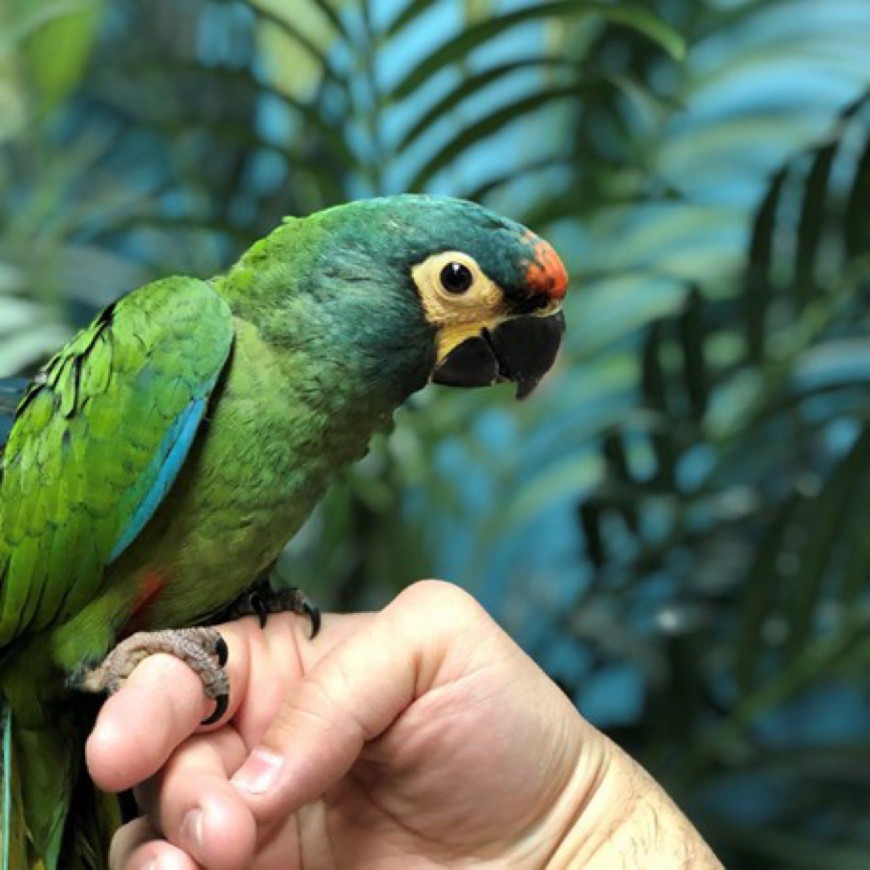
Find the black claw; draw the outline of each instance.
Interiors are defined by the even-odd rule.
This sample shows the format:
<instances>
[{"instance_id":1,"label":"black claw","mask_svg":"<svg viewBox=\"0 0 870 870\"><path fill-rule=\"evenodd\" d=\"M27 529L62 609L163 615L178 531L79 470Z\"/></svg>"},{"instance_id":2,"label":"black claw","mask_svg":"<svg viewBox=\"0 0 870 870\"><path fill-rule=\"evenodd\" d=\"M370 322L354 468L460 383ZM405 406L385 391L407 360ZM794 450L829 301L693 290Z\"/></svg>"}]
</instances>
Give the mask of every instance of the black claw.
<instances>
[{"instance_id":1,"label":"black claw","mask_svg":"<svg viewBox=\"0 0 870 870\"><path fill-rule=\"evenodd\" d=\"M218 695L215 699L216 707L212 714L201 722L200 724L204 726L213 724L220 720L227 710L228 709L229 695L226 693Z\"/></svg>"},{"instance_id":2,"label":"black claw","mask_svg":"<svg viewBox=\"0 0 870 870\"><path fill-rule=\"evenodd\" d=\"M215 654L217 657L219 667L223 668L226 664L228 660L229 651L226 643L222 636L218 635L218 639L215 645Z\"/></svg>"},{"instance_id":3,"label":"black claw","mask_svg":"<svg viewBox=\"0 0 870 870\"><path fill-rule=\"evenodd\" d=\"M268 607L262 596L256 592L252 592L250 596L250 604L253 611L257 616L261 630L266 628L267 620L269 613Z\"/></svg>"},{"instance_id":4,"label":"black claw","mask_svg":"<svg viewBox=\"0 0 870 870\"><path fill-rule=\"evenodd\" d=\"M312 640L316 637L320 630L321 624L321 612L318 606L309 602L305 602L303 605L303 609L310 619L311 623L311 629L310 640Z\"/></svg>"}]
</instances>

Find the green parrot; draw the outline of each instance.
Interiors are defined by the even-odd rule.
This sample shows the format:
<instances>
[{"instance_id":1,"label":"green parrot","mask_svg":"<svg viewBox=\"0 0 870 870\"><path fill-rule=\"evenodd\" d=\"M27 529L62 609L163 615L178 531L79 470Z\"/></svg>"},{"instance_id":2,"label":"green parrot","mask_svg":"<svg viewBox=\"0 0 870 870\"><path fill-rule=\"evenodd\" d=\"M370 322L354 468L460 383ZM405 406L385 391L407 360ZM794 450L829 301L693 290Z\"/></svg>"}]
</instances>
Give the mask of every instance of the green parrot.
<instances>
[{"instance_id":1,"label":"green parrot","mask_svg":"<svg viewBox=\"0 0 870 870\"><path fill-rule=\"evenodd\" d=\"M364 455L373 432L389 428L395 408L429 381L457 386L483 386L506 380L516 381L520 398L530 392L553 363L564 330L561 305L569 279L554 248L522 226L466 201L405 195L352 203L286 222L250 248L228 272L208 281L176 276L136 289L108 307L56 355L28 386L7 382L0 387L0 450L0 657L2 870L104 868L109 836L119 820L117 800L94 789L83 767L83 745L100 700L79 690L114 689L143 656L162 649L176 654L197 670L218 714L226 707L225 646L214 628L201 628L262 579L340 469ZM288 605L305 611L306 599L297 594Z\"/></svg>"}]
</instances>

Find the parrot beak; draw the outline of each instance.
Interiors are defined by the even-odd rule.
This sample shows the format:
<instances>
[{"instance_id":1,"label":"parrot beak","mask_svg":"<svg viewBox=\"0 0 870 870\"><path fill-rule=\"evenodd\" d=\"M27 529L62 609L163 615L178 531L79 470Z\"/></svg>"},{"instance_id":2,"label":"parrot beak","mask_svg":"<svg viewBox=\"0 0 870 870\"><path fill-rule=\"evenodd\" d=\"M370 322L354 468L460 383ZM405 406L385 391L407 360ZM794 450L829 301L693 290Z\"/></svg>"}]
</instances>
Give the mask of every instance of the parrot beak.
<instances>
[{"instance_id":1,"label":"parrot beak","mask_svg":"<svg viewBox=\"0 0 870 870\"><path fill-rule=\"evenodd\" d=\"M432 381L437 384L466 387L488 386L505 381L517 383L517 399L529 396L555 361L565 329L565 321L562 312L547 316L521 316L504 321L492 330L484 328L480 334L465 340L444 357L432 374Z\"/></svg>"},{"instance_id":2,"label":"parrot beak","mask_svg":"<svg viewBox=\"0 0 870 870\"><path fill-rule=\"evenodd\" d=\"M521 307L514 308L516 315L500 322L492 328L484 326L478 334L474 334L459 343L441 358L431 378L434 383L453 386L472 387L487 386L506 381L517 383L517 398L522 399L530 395L555 361L565 330L565 321L560 309L566 294L569 278L562 261L549 243L528 232L527 239L533 241L533 255L526 264L521 286L525 289L512 297L522 299Z\"/></svg>"}]
</instances>

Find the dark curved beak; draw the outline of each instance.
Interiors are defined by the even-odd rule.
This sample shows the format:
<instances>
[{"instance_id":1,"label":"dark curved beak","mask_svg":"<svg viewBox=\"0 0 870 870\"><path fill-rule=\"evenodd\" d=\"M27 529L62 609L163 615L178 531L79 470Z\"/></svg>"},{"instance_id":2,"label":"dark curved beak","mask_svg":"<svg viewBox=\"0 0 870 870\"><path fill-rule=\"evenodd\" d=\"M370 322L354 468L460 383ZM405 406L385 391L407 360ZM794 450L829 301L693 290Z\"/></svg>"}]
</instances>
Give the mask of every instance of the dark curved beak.
<instances>
[{"instance_id":1,"label":"dark curved beak","mask_svg":"<svg viewBox=\"0 0 870 870\"><path fill-rule=\"evenodd\" d=\"M517 383L517 399L523 399L530 394L553 365L559 349L565 329L565 321L562 312L547 317L527 316L507 320L491 331L484 329L480 335L468 339L457 346L438 364L432 376L432 381L442 385L466 387L489 386L506 380Z\"/></svg>"}]
</instances>

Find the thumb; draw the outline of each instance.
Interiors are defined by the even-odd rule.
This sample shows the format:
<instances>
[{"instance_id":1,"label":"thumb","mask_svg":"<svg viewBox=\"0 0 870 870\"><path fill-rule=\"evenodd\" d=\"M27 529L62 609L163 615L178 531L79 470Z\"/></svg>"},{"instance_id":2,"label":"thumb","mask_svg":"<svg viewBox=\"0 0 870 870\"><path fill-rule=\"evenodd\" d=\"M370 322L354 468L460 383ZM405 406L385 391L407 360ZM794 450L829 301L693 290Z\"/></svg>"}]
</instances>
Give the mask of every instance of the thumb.
<instances>
[{"instance_id":1,"label":"thumb","mask_svg":"<svg viewBox=\"0 0 870 870\"><path fill-rule=\"evenodd\" d=\"M263 738L231 780L260 823L272 823L317 799L350 770L366 744L385 732L399 715L434 684L450 643L465 633L458 627L462 614L483 613L468 595L447 583L424 581L409 588L359 630L330 651L290 691Z\"/></svg>"}]
</instances>

